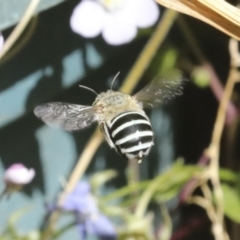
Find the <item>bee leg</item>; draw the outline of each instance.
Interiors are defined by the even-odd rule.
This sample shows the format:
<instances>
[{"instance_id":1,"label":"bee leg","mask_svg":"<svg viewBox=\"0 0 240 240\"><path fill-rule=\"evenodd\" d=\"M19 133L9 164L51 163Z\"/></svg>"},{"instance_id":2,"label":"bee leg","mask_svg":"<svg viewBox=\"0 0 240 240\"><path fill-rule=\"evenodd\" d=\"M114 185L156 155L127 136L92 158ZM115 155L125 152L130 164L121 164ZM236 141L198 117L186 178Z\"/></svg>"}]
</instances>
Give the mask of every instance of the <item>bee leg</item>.
<instances>
[{"instance_id":1,"label":"bee leg","mask_svg":"<svg viewBox=\"0 0 240 240\"><path fill-rule=\"evenodd\" d=\"M111 148L115 148L115 146L111 139L109 132L105 123L103 121L100 125L100 129L103 134L105 138L105 139Z\"/></svg>"}]
</instances>

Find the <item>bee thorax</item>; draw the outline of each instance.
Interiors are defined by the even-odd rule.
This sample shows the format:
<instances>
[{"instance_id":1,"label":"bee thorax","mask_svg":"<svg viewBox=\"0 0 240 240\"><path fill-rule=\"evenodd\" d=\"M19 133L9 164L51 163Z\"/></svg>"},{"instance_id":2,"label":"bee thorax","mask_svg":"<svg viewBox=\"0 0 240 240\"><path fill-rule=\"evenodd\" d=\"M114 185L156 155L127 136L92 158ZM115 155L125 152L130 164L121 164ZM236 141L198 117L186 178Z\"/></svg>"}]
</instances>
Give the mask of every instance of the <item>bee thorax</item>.
<instances>
[{"instance_id":1,"label":"bee thorax","mask_svg":"<svg viewBox=\"0 0 240 240\"><path fill-rule=\"evenodd\" d=\"M119 114L123 112L134 110L143 112L142 108L141 107L136 101L136 100L129 95L119 92L115 92L110 90L104 93L102 93L98 96L93 104L96 107L100 122L104 121L108 121L112 119Z\"/></svg>"}]
</instances>

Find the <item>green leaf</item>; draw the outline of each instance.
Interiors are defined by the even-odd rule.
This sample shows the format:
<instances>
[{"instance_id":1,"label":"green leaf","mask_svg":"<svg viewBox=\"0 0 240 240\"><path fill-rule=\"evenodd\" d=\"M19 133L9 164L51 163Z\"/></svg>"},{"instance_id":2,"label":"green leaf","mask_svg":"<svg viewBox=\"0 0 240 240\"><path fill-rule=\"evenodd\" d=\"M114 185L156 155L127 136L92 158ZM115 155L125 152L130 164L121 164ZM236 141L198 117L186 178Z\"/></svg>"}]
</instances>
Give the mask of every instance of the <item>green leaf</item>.
<instances>
[{"instance_id":1,"label":"green leaf","mask_svg":"<svg viewBox=\"0 0 240 240\"><path fill-rule=\"evenodd\" d=\"M172 231L172 223L170 215L167 208L164 203L160 203L160 208L161 214L163 218L163 222L161 228L161 230L158 237L159 240L167 240L171 239Z\"/></svg>"},{"instance_id":2,"label":"green leaf","mask_svg":"<svg viewBox=\"0 0 240 240\"><path fill-rule=\"evenodd\" d=\"M153 213L149 213L144 216L145 217L140 218L137 218L137 217L133 215L129 215L129 217L125 217L124 226L125 227L119 228L118 234L118 238L119 240L122 239L128 240L132 239L137 240L142 240L153 239L151 234L152 230L154 214Z\"/></svg>"},{"instance_id":3,"label":"green leaf","mask_svg":"<svg viewBox=\"0 0 240 240\"><path fill-rule=\"evenodd\" d=\"M219 174L221 181L236 182L237 182L237 181L239 178L240 174L232 171L228 169L222 168L221 168L219 172Z\"/></svg>"},{"instance_id":4,"label":"green leaf","mask_svg":"<svg viewBox=\"0 0 240 240\"><path fill-rule=\"evenodd\" d=\"M130 194L132 194L133 191L139 191L144 189L150 182L151 181L143 181L138 183L137 183L133 185L128 185L116 191L114 191L106 196L102 198L102 201L106 202L111 201L115 199L118 199L126 196Z\"/></svg>"},{"instance_id":5,"label":"green leaf","mask_svg":"<svg viewBox=\"0 0 240 240\"><path fill-rule=\"evenodd\" d=\"M118 204L123 208L131 208L133 209L138 201L139 200L139 196L140 194L138 195L134 195L130 197L126 198L122 201Z\"/></svg>"},{"instance_id":6,"label":"green leaf","mask_svg":"<svg viewBox=\"0 0 240 240\"><path fill-rule=\"evenodd\" d=\"M170 72L175 66L177 61L178 55L178 51L174 47L170 46L167 47L163 49L165 50L161 50L157 52L147 71L147 75L152 78L157 75L161 75L162 73L166 71Z\"/></svg>"},{"instance_id":7,"label":"green leaf","mask_svg":"<svg viewBox=\"0 0 240 240\"><path fill-rule=\"evenodd\" d=\"M237 189L230 186L226 184L221 184L222 188L224 197L224 209L225 215L235 222L240 223L240 194L238 190L237 192Z\"/></svg>"},{"instance_id":8,"label":"green leaf","mask_svg":"<svg viewBox=\"0 0 240 240\"><path fill-rule=\"evenodd\" d=\"M171 187L166 191L163 192L163 191L159 193L158 192L156 198L155 196L156 201L158 201L165 202L170 200L177 196L182 188L182 185L176 185L178 186Z\"/></svg>"},{"instance_id":9,"label":"green leaf","mask_svg":"<svg viewBox=\"0 0 240 240\"><path fill-rule=\"evenodd\" d=\"M172 187L178 185L183 186L187 181L193 177L195 173L199 172L199 169L202 169L197 166L187 166L182 165L182 162L176 162L173 167L164 173L163 173L151 181L149 185L146 188L143 193L140 197L136 207L136 216L140 217L144 215L147 209L148 205L157 192L158 193L166 191Z\"/></svg>"},{"instance_id":10,"label":"green leaf","mask_svg":"<svg viewBox=\"0 0 240 240\"><path fill-rule=\"evenodd\" d=\"M26 238L24 239L33 240L39 240L41 236L39 231L35 230L32 230L32 231L28 233Z\"/></svg>"},{"instance_id":11,"label":"green leaf","mask_svg":"<svg viewBox=\"0 0 240 240\"><path fill-rule=\"evenodd\" d=\"M129 218L132 214L125 208L120 207L119 205L117 206L111 206L103 205L105 206L100 206L101 211L106 215L109 217L121 217L122 219Z\"/></svg>"},{"instance_id":12,"label":"green leaf","mask_svg":"<svg viewBox=\"0 0 240 240\"><path fill-rule=\"evenodd\" d=\"M30 211L30 207L25 207L25 208L18 210L12 214L9 218L8 223L8 225L13 226L16 224L16 223L20 218L22 216L29 211Z\"/></svg>"},{"instance_id":13,"label":"green leaf","mask_svg":"<svg viewBox=\"0 0 240 240\"><path fill-rule=\"evenodd\" d=\"M134 240L132 239L137 240L150 240L150 239L147 235L147 234L139 232L129 232L125 231L127 232L122 232L118 235L118 239L121 240Z\"/></svg>"},{"instance_id":14,"label":"green leaf","mask_svg":"<svg viewBox=\"0 0 240 240\"><path fill-rule=\"evenodd\" d=\"M193 80L193 81L197 86L201 88L205 88L209 86L210 82L210 76L208 72L205 68L201 67L196 67L192 72L191 76Z\"/></svg>"},{"instance_id":15,"label":"green leaf","mask_svg":"<svg viewBox=\"0 0 240 240\"><path fill-rule=\"evenodd\" d=\"M108 170L104 171L101 172L97 173L96 173L91 177L90 182L92 188L92 192L95 194L97 194L98 189L104 184L108 181L117 176L117 172L114 170Z\"/></svg>"},{"instance_id":16,"label":"green leaf","mask_svg":"<svg viewBox=\"0 0 240 240\"><path fill-rule=\"evenodd\" d=\"M57 239L59 237L65 232L71 228L75 226L76 226L76 222L74 219L74 221L67 224L56 231L52 234L51 239L54 240L52 239Z\"/></svg>"},{"instance_id":17,"label":"green leaf","mask_svg":"<svg viewBox=\"0 0 240 240\"><path fill-rule=\"evenodd\" d=\"M20 236L19 238L18 233L15 227L16 222L22 217L20 216L22 216L30 210L30 207L25 207L25 208L15 211L9 218L7 223L7 227L5 231L7 233L12 237L10 238L16 239L20 239Z\"/></svg>"},{"instance_id":18,"label":"green leaf","mask_svg":"<svg viewBox=\"0 0 240 240\"><path fill-rule=\"evenodd\" d=\"M175 49L171 48L165 53L161 66L161 68L163 71L173 69L175 65L177 60L178 54L178 53Z\"/></svg>"},{"instance_id":19,"label":"green leaf","mask_svg":"<svg viewBox=\"0 0 240 240\"><path fill-rule=\"evenodd\" d=\"M153 181L157 181L157 185L155 190L153 191L158 194L162 194L166 193L167 195L167 191L172 191L172 193L168 192L168 194L175 194L176 188L180 190L183 185L192 177L193 177L196 172L200 172L201 168L199 166L193 165L184 165L183 159L179 159L169 169L155 177L155 179L146 181L139 182L132 185L128 185L116 191L114 191L101 199L104 202L113 201L111 200L117 199L131 195L134 191L138 191L140 193L148 188L149 184L152 184ZM127 206L124 204L130 204L133 202L130 200L126 199L123 206ZM135 201L135 198L133 198L133 201Z\"/></svg>"}]
</instances>

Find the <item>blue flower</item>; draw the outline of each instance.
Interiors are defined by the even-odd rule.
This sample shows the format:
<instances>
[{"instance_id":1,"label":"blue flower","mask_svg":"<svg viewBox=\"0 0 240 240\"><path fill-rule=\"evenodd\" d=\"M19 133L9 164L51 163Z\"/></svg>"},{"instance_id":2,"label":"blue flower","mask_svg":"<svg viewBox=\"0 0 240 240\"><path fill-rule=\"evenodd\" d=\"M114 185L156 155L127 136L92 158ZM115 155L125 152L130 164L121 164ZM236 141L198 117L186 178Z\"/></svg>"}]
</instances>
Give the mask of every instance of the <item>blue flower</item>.
<instances>
[{"instance_id":1,"label":"blue flower","mask_svg":"<svg viewBox=\"0 0 240 240\"><path fill-rule=\"evenodd\" d=\"M89 216L83 220L84 219L78 218L77 224L78 222L78 227L80 234L82 237L82 239L86 239L87 235L95 235L101 240L113 240L117 239L116 235L116 231L114 226L107 217L100 213L97 213L90 216Z\"/></svg>"},{"instance_id":2,"label":"blue flower","mask_svg":"<svg viewBox=\"0 0 240 240\"><path fill-rule=\"evenodd\" d=\"M62 207L66 211L71 211L75 212L77 225L81 236L81 239L86 240L88 235L93 235L97 236L101 240L113 240L117 239L116 235L116 231L114 226L109 219L100 212L97 206L97 203L90 191L90 185L86 182L80 182L73 192L68 195Z\"/></svg>"},{"instance_id":3,"label":"blue flower","mask_svg":"<svg viewBox=\"0 0 240 240\"><path fill-rule=\"evenodd\" d=\"M96 212L98 211L97 205L95 200L91 194L90 190L90 185L86 182L83 182L79 183L73 192L72 192L67 196L65 201L62 207L63 207L64 210L69 211L73 211L77 212L81 214L86 214Z\"/></svg>"}]
</instances>

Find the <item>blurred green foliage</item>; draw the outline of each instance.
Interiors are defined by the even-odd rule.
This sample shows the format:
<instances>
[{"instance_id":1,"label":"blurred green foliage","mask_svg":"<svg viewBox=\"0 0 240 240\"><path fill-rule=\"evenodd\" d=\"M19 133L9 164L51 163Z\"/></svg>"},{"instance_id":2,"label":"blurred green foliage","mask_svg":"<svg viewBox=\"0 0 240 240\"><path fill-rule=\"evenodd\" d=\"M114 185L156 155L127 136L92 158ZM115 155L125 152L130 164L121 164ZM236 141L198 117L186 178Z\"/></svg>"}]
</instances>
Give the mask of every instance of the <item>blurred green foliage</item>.
<instances>
[{"instance_id":1,"label":"blurred green foliage","mask_svg":"<svg viewBox=\"0 0 240 240\"><path fill-rule=\"evenodd\" d=\"M161 229L159 236L160 240L170 239L172 229L171 220L168 210L165 204L170 200L177 197L183 187L187 182L202 171L201 167L194 165L187 165L180 159L175 162L172 167L166 170L151 180L136 182L116 190L113 190L106 195L103 194L103 189L107 183L117 176L117 172L113 170L107 170L93 174L89 179L91 185L92 193L97 202L100 209L105 215L118 221L117 227L119 239L124 240L131 237L135 239L144 239L149 240L154 239L152 230L153 222L156 217L156 213L149 209L150 202L157 205L162 216L162 220L157 223ZM222 187L224 195L224 210L227 217L240 224L240 174L227 169L220 169L220 177L223 182ZM16 224L30 208L25 208L19 210L9 217L7 224L1 235L0 240L8 240L12 239L27 240L36 240L40 239L41 234L37 229L26 234L19 233L16 228ZM59 229L56 229L53 235L53 239L55 239L70 228L74 226L75 222L70 222ZM225 183L231 183L231 186Z\"/></svg>"},{"instance_id":2,"label":"blurred green foliage","mask_svg":"<svg viewBox=\"0 0 240 240\"><path fill-rule=\"evenodd\" d=\"M210 83L210 76L208 71L203 67L195 67L192 72L191 75L191 76L193 83L197 85L198 87L203 88L209 87Z\"/></svg>"}]
</instances>

